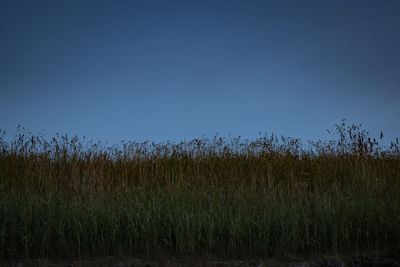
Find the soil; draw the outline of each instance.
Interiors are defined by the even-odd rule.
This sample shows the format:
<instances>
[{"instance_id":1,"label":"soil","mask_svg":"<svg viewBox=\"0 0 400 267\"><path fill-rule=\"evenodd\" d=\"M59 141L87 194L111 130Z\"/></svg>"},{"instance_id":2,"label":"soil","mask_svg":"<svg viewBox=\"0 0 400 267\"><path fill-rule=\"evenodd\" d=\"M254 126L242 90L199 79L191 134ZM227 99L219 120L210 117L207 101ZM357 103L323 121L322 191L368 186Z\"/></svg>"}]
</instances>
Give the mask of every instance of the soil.
<instances>
[{"instance_id":1,"label":"soil","mask_svg":"<svg viewBox=\"0 0 400 267\"><path fill-rule=\"evenodd\" d=\"M283 258L265 259L261 258L243 259L221 259L206 257L165 258L152 259L121 257L111 257L81 260L59 261L55 261L39 259L32 259L8 261L0 261L0 266L8 266L19 267L30 266L63 267L88 267L101 266L126 267L130 266L153 267L161 267L178 266L187 267L192 266L229 267L238 266L249 267L280 266L303 267L326 266L330 267L361 266L400 266L400 259L384 258L375 256L358 258L331 256L323 256L306 259L301 259L294 256L289 256Z\"/></svg>"}]
</instances>

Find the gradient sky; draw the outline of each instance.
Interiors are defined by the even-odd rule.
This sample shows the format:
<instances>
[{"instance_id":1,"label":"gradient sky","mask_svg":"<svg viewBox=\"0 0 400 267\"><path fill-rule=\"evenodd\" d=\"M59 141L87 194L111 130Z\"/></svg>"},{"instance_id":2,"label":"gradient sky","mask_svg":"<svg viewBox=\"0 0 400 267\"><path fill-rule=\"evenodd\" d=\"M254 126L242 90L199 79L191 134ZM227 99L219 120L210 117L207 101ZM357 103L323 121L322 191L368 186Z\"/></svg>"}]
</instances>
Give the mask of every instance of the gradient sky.
<instances>
[{"instance_id":1,"label":"gradient sky","mask_svg":"<svg viewBox=\"0 0 400 267\"><path fill-rule=\"evenodd\" d=\"M50 138L55 132L82 135L97 141L141 140L174 141L203 136L228 135L255 138L261 132L281 134L306 140L324 138L327 129L331 129L344 118L351 122L360 123L375 136L381 131L390 139L400 135L400 0L320 1L237 1L233 0L199 1L127 1L74 0L64 1L1 0L0 5L0 127L13 137L19 123L33 133L42 132Z\"/></svg>"}]
</instances>

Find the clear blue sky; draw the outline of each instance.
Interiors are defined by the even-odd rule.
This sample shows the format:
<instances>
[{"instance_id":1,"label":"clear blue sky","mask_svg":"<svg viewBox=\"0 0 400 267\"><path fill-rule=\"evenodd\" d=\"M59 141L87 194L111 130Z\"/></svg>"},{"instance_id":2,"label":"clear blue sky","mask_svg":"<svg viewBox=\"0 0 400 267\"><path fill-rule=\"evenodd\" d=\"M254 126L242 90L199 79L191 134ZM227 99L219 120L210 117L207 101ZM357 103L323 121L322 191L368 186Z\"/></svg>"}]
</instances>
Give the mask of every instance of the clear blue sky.
<instances>
[{"instance_id":1,"label":"clear blue sky","mask_svg":"<svg viewBox=\"0 0 400 267\"><path fill-rule=\"evenodd\" d=\"M228 0L206 1L151 1L82 0L62 1L1 0L0 5L0 127L13 136L19 123L33 133L41 131L51 138L56 132L83 135L97 141L142 140L147 139L156 141L179 140L202 136L229 135L250 138L257 137L259 131L306 139L325 138L327 130L344 118L352 122L361 123L373 134L383 131L387 138L393 138L400 135L400 0L319 1L243 1Z\"/></svg>"}]
</instances>

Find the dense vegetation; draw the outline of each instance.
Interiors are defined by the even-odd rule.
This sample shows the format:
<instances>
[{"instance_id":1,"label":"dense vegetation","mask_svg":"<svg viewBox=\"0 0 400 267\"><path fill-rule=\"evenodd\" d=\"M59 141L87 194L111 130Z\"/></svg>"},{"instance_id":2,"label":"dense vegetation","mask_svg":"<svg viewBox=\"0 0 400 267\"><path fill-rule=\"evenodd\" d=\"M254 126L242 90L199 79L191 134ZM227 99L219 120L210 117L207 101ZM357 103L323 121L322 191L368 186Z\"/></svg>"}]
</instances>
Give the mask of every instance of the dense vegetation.
<instances>
[{"instance_id":1,"label":"dense vegetation","mask_svg":"<svg viewBox=\"0 0 400 267\"><path fill-rule=\"evenodd\" d=\"M159 253L166 255L210 255L231 257L297 255L360 253L374 251L389 256L400 255L400 152L398 139L387 146L382 145L359 126L343 124L336 125L337 140L312 142L304 145L300 140L274 136L261 136L256 140L242 140L238 138L205 138L179 143L124 142L115 146L107 146L76 137L58 136L50 140L21 131L12 142L6 142L3 134L0 138L0 259L25 258L69 258L108 255L153 255Z\"/></svg>"}]
</instances>

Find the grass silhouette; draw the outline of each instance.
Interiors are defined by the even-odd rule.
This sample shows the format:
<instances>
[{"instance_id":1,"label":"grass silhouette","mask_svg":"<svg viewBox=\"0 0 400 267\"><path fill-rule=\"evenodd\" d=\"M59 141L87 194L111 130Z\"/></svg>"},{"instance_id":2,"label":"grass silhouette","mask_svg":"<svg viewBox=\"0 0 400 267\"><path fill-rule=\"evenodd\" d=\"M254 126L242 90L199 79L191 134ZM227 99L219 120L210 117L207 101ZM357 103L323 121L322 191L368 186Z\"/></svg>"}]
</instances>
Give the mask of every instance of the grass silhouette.
<instances>
[{"instance_id":1,"label":"grass silhouette","mask_svg":"<svg viewBox=\"0 0 400 267\"><path fill-rule=\"evenodd\" d=\"M153 255L159 253L176 256L191 255L210 255L234 257L261 256L265 257L292 254L305 256L321 253L342 254L376 251L387 256L400 255L400 152L398 139L385 146L380 144L382 137L374 139L359 125L348 125L343 121L334 129L338 140L310 142L306 149L299 139L272 136L261 136L255 140L243 140L239 138L204 138L178 143L122 142L118 145L110 146L60 135L50 140L27 133L21 127L14 141L6 142L4 132L0 139L0 259L28 258L61 258L94 257L104 255Z\"/></svg>"}]
</instances>

